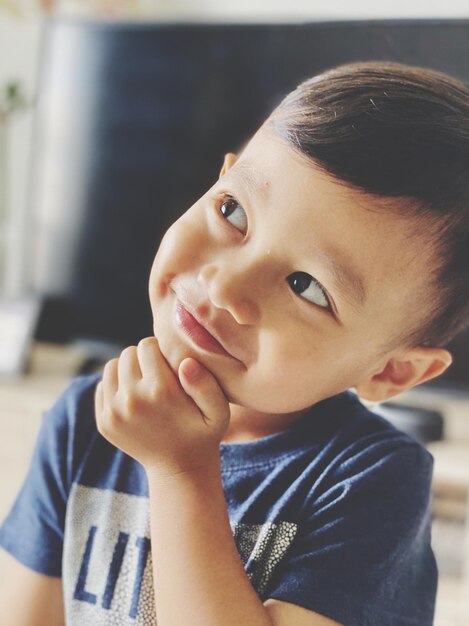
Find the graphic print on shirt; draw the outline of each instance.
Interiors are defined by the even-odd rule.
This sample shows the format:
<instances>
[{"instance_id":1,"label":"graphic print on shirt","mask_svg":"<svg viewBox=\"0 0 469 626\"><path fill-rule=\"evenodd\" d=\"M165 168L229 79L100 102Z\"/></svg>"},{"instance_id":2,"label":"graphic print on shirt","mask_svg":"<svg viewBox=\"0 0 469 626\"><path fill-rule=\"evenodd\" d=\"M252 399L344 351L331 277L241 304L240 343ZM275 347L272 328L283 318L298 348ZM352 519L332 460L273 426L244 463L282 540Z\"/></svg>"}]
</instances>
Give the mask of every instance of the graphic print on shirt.
<instances>
[{"instance_id":1,"label":"graphic print on shirt","mask_svg":"<svg viewBox=\"0 0 469 626\"><path fill-rule=\"evenodd\" d=\"M63 581L66 622L68 626L123 626L132 625L157 626L153 582L150 531L149 501L147 497L128 494L74 484L71 492L66 516L63 561ZM286 553L296 534L297 526L290 522L256 524L232 524L233 535L242 561L248 576L260 597L265 589L277 565Z\"/></svg>"},{"instance_id":2,"label":"graphic print on shirt","mask_svg":"<svg viewBox=\"0 0 469 626\"><path fill-rule=\"evenodd\" d=\"M297 525L290 522L281 522L279 523L265 523L261 525L239 524L232 524L232 529L236 545L245 569L250 580L261 599L275 568L285 555L296 534Z\"/></svg>"}]
</instances>

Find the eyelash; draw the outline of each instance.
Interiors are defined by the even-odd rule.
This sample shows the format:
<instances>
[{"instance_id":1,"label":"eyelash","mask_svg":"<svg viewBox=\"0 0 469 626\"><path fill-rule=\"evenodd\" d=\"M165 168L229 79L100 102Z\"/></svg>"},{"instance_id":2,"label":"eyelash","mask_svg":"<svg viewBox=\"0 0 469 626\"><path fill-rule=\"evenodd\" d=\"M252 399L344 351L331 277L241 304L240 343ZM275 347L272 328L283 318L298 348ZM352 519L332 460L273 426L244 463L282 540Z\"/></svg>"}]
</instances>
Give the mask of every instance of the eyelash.
<instances>
[{"instance_id":1,"label":"eyelash","mask_svg":"<svg viewBox=\"0 0 469 626\"><path fill-rule=\"evenodd\" d=\"M314 282L321 292L327 302L327 308L302 298L301 299L312 305L329 312L333 312L331 301L327 293L323 287L313 276L301 271L297 271L291 275L298 274L310 278L312 282ZM225 193L222 193L218 198L216 206L217 208L217 213L220 219L234 228L237 228L232 224L230 224L223 214L221 209L227 202L232 201L245 210L244 209L241 204L237 201L235 197ZM299 294L295 294L297 295L302 296ZM237 229L240 233L239 229Z\"/></svg>"}]
</instances>

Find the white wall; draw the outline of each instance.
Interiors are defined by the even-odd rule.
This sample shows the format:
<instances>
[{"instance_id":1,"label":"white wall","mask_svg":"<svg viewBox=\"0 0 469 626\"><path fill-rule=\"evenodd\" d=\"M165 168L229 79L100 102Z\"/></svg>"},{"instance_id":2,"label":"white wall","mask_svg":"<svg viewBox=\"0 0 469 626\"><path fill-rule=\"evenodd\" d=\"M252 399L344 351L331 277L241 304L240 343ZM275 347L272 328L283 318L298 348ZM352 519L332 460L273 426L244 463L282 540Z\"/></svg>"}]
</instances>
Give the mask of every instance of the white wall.
<instances>
[{"instance_id":1,"label":"white wall","mask_svg":"<svg viewBox=\"0 0 469 626\"><path fill-rule=\"evenodd\" d=\"M387 18L422 17L469 17L469 4L468 0L405 0L290 0L214 0L123 0L121 4L128 6L127 12L137 18L143 14L155 16L175 16L183 18L203 19L268 20L338 19ZM84 13L90 5L106 4L103 0L61 0L60 5L67 10L72 10Z\"/></svg>"},{"instance_id":2,"label":"white wall","mask_svg":"<svg viewBox=\"0 0 469 626\"><path fill-rule=\"evenodd\" d=\"M235 18L248 15L253 15L272 20L289 18L296 19L349 19L420 17L424 18L437 17L469 17L469 2L465 0L448 0L444 2L439 0L294 0L242 0L198 0L197 5L204 13L221 14Z\"/></svg>"},{"instance_id":3,"label":"white wall","mask_svg":"<svg viewBox=\"0 0 469 626\"><path fill-rule=\"evenodd\" d=\"M450 18L469 17L469 2L465 0L448 0L444 3L440 0L297 0L230 0L197 0L197 14L193 8L195 4L194 0L178 0L178 12L189 14L200 19L216 19L220 18L243 21L249 20L264 21L319 19L320 20L417 17L421 18L442 17ZM152 0L146 0L148 5Z\"/></svg>"},{"instance_id":4,"label":"white wall","mask_svg":"<svg viewBox=\"0 0 469 626\"><path fill-rule=\"evenodd\" d=\"M4 236L8 246L8 265L6 291L13 296L17 290L21 290L22 278L24 271L21 250L23 243L21 235L25 227L28 188L26 184L30 163L30 150L32 131L32 110L30 109L13 118L8 130L9 155L7 177L7 206L10 217L6 224L0 225L6 232ZM41 19L36 13L23 20L11 19L0 13L0 86L11 80L20 80L26 93L31 99L35 96L38 56L40 47Z\"/></svg>"}]
</instances>

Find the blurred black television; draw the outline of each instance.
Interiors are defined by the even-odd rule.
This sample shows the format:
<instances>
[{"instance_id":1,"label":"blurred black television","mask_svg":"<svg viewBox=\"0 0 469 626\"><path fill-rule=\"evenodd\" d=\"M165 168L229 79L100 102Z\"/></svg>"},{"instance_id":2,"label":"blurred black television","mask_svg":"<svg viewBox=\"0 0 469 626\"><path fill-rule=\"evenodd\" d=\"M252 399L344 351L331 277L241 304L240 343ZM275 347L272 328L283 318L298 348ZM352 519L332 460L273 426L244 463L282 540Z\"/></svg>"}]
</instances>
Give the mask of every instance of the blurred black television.
<instances>
[{"instance_id":1,"label":"blurred black television","mask_svg":"<svg viewBox=\"0 0 469 626\"><path fill-rule=\"evenodd\" d=\"M31 242L31 289L42 298L42 310L35 338L59 343L79 339L122 345L134 344L153 331L147 293L147 281L153 257L166 228L214 183L225 153L239 148L283 97L302 80L329 67L354 60L385 59L440 69L469 82L469 20L388 20L270 24L164 23L109 23L59 19L48 24L41 64L31 194L32 233ZM469 332L452 343L456 363L433 385L469 392Z\"/></svg>"}]
</instances>

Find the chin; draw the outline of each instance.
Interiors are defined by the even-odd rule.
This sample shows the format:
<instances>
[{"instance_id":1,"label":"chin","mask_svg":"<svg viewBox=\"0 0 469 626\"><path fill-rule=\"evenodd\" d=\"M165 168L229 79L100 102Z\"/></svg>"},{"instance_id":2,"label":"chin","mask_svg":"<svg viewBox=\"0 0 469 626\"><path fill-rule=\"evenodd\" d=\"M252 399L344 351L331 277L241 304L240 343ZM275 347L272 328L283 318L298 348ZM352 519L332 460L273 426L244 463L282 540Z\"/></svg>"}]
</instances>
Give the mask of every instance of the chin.
<instances>
[{"instance_id":1,"label":"chin","mask_svg":"<svg viewBox=\"0 0 469 626\"><path fill-rule=\"evenodd\" d=\"M217 380L225 396L229 402L236 404L243 404L241 399L233 388L232 373L225 371L221 363L217 363L217 359L213 360L199 352L182 341L174 331L173 333L171 328L164 328L164 324L160 326L155 319L153 326L153 332L158 341L159 347L162 354L177 378L178 376L178 369L181 362L187 357L191 357L197 360L205 367L210 370ZM224 383L225 378L231 382Z\"/></svg>"}]
</instances>

